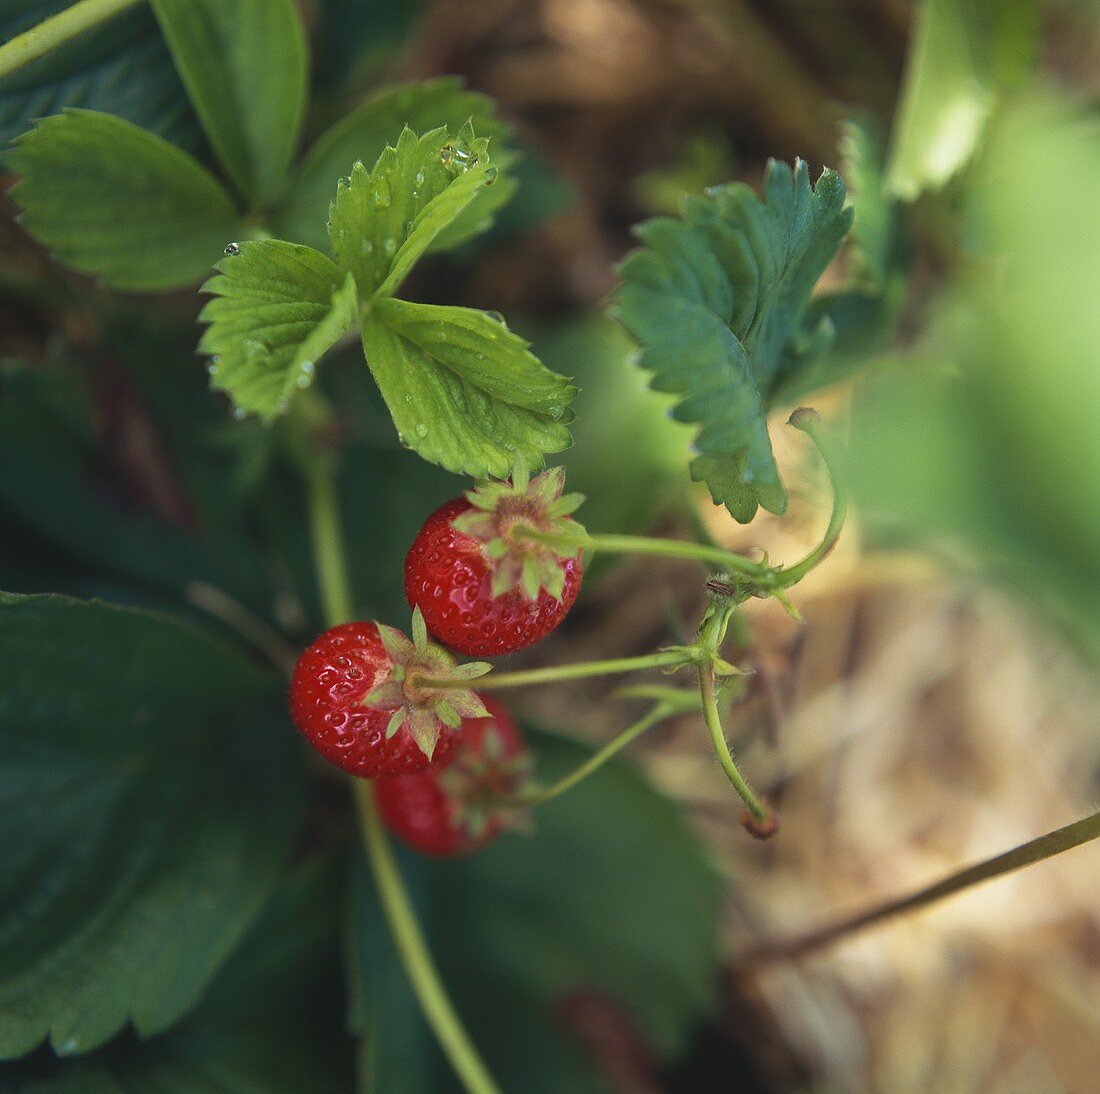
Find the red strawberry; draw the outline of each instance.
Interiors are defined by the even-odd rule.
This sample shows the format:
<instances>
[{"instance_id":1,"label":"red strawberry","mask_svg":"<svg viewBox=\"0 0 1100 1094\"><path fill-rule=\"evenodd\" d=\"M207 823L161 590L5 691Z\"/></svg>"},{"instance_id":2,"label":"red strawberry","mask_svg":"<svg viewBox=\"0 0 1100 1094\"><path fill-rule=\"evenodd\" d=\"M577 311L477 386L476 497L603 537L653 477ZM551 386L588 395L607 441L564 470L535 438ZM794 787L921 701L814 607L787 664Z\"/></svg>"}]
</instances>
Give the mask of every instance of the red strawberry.
<instances>
[{"instance_id":1,"label":"red strawberry","mask_svg":"<svg viewBox=\"0 0 1100 1094\"><path fill-rule=\"evenodd\" d=\"M497 656L523 649L542 638L559 625L578 596L583 570L579 552L586 533L569 515L583 499L579 494L563 495L564 471L557 467L529 481L518 470L512 483L484 482L461 498L447 502L430 516L412 544L406 559L405 590L410 604L421 609L431 634L458 652L480 656Z\"/></svg>"},{"instance_id":2,"label":"red strawberry","mask_svg":"<svg viewBox=\"0 0 1100 1094\"><path fill-rule=\"evenodd\" d=\"M375 798L385 825L407 845L425 854L440 857L452 857L470 853L488 844L504 829L510 811L499 803L513 794L525 775L526 751L522 736L506 710L489 696L481 696L490 717L464 719L448 754L420 773L379 781Z\"/></svg>"},{"instance_id":3,"label":"red strawberry","mask_svg":"<svg viewBox=\"0 0 1100 1094\"><path fill-rule=\"evenodd\" d=\"M404 775L424 769L434 759L444 758L452 747L461 718L484 716L486 708L468 687L425 687L417 684L418 675L467 681L489 668L473 664L456 667L453 656L428 641L423 622L416 613L413 622L415 643L394 629L371 622L346 622L323 633L299 658L291 680L290 709L292 719L311 745L331 762L355 775L370 778Z\"/></svg>"}]
</instances>

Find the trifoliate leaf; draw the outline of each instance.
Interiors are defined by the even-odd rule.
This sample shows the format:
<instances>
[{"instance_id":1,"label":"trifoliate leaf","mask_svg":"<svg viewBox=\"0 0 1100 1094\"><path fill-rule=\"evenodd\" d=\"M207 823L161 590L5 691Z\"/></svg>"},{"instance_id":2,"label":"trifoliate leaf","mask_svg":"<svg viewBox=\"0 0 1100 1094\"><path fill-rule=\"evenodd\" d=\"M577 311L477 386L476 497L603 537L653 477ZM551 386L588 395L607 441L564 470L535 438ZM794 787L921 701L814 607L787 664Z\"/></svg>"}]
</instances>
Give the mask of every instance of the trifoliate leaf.
<instances>
[{"instance_id":1,"label":"trifoliate leaf","mask_svg":"<svg viewBox=\"0 0 1100 1094\"><path fill-rule=\"evenodd\" d=\"M268 420L285 411L295 390L311 385L317 359L357 322L357 299L353 277L338 269L329 258L308 247L276 240L263 240L230 245L233 252L216 265L219 273L207 281L202 289L217 295L204 308L199 318L210 325L199 343L200 352L211 355L212 386L229 393L240 411L255 413Z\"/></svg>"},{"instance_id":2,"label":"trifoliate leaf","mask_svg":"<svg viewBox=\"0 0 1100 1094\"><path fill-rule=\"evenodd\" d=\"M356 161L373 166L388 144L396 142L405 127L422 134L441 125L455 135L469 119L479 136L490 138L493 164L504 170L518 158L504 143L509 135L507 127L493 114L494 104L489 97L463 89L458 78L446 77L394 86L374 96L323 134L310 150L273 214L274 232L281 237L319 247L326 245L325 225L335 178L349 175ZM432 243L431 251L453 246L480 231L486 219L503 206L514 193L516 182L502 175L491 188L481 190L462 214Z\"/></svg>"},{"instance_id":3,"label":"trifoliate leaf","mask_svg":"<svg viewBox=\"0 0 1100 1094\"><path fill-rule=\"evenodd\" d=\"M241 192L255 203L270 197L279 189L294 154L305 107L307 87L307 49L300 16L292 0L155 0L152 4L186 89L220 162Z\"/></svg>"},{"instance_id":4,"label":"trifoliate leaf","mask_svg":"<svg viewBox=\"0 0 1100 1094\"><path fill-rule=\"evenodd\" d=\"M548 370L529 352L527 343L485 312L456 307L428 305L387 298L376 299L363 321L363 342L367 360L402 438L424 458L452 471L477 477L507 478L518 452L533 466L542 463L544 453L560 451L570 444L568 406L576 390L563 377Z\"/></svg>"},{"instance_id":5,"label":"trifoliate leaf","mask_svg":"<svg viewBox=\"0 0 1100 1094\"><path fill-rule=\"evenodd\" d=\"M395 292L411 268L442 231L452 224L478 193L495 181L499 168L488 163L487 139L475 137L469 124L453 137L442 127L420 136L405 128L395 146L386 148L371 171L357 162L349 179L339 181L337 196L331 208L329 232L334 258L344 269L354 274L362 297Z\"/></svg>"},{"instance_id":6,"label":"trifoliate leaf","mask_svg":"<svg viewBox=\"0 0 1100 1094\"><path fill-rule=\"evenodd\" d=\"M22 223L29 233L52 250L58 260L82 272L98 276L111 287L134 290L158 290L185 286L198 280L208 271L235 233L239 218L231 199L216 179L186 152L127 121L94 111L67 110L64 114L48 117L20 138L6 162L21 178L10 194L23 211Z\"/></svg>"},{"instance_id":7,"label":"trifoliate leaf","mask_svg":"<svg viewBox=\"0 0 1100 1094\"><path fill-rule=\"evenodd\" d=\"M813 287L842 242L852 220L841 177L827 169L813 188L805 162L797 161L794 170L773 161L768 168L763 202L746 185L735 183L711 189L706 197L685 199L682 218L657 217L635 230L643 245L623 262L616 311L621 322L642 345L640 365L652 373L651 387L681 396L673 416L701 426L691 467L692 478L706 482L716 503L724 504L738 521L749 521L761 505L773 512L783 512L787 498L773 458L765 416L773 390L792 369L804 367L828 340L828 328L806 331L802 318Z\"/></svg>"}]
</instances>

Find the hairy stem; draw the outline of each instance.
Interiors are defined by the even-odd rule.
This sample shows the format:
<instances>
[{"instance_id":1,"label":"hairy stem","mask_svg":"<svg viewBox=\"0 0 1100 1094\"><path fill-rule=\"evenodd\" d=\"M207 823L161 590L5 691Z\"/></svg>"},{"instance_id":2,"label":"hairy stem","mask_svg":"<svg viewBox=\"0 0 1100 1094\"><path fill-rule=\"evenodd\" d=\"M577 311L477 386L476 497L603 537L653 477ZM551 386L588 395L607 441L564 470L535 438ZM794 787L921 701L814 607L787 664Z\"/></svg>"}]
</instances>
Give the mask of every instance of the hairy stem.
<instances>
[{"instance_id":1,"label":"hairy stem","mask_svg":"<svg viewBox=\"0 0 1100 1094\"><path fill-rule=\"evenodd\" d=\"M499 1089L475 1050L453 1007L433 962L376 807L372 783L357 778L354 782L363 844L375 881L382 906L395 946L427 1020L444 1051L469 1094L499 1094Z\"/></svg>"},{"instance_id":2,"label":"hairy stem","mask_svg":"<svg viewBox=\"0 0 1100 1094\"><path fill-rule=\"evenodd\" d=\"M594 772L641 734L674 712L672 708L664 704L660 704L622 731L573 771L548 787L538 789L513 799L509 804L527 807L532 807L544 804L566 792Z\"/></svg>"},{"instance_id":3,"label":"hairy stem","mask_svg":"<svg viewBox=\"0 0 1100 1094\"><path fill-rule=\"evenodd\" d=\"M575 663L536 669L500 673L495 671L476 680L477 691L497 690L521 686L554 682L688 664L692 658L683 651L668 650L645 656ZM423 687L470 687L469 680L423 677L416 680Z\"/></svg>"},{"instance_id":4,"label":"hairy stem","mask_svg":"<svg viewBox=\"0 0 1100 1094\"><path fill-rule=\"evenodd\" d=\"M424 1015L451 1064L469 1094L500 1094L499 1089L479 1056L462 1023L436 969L374 803L373 787L367 780L351 778L356 799L363 844L396 950ZM350 619L350 598L343 538L332 469L324 458L314 458L307 473L315 561L327 625L333 626Z\"/></svg>"},{"instance_id":5,"label":"hairy stem","mask_svg":"<svg viewBox=\"0 0 1100 1094\"><path fill-rule=\"evenodd\" d=\"M956 872L936 883L909 895L877 906L852 917L788 940L765 943L744 957L745 965L800 958L849 935L903 913L912 911L946 898L977 884L997 878L1047 859L1100 837L1100 811L1088 817L1038 837L1011 850Z\"/></svg>"},{"instance_id":6,"label":"hairy stem","mask_svg":"<svg viewBox=\"0 0 1100 1094\"><path fill-rule=\"evenodd\" d=\"M748 810L757 822L764 823L771 818L770 810L756 796L736 765L728 745L718 708L714 670L710 663L701 663L698 668L699 684L704 716L717 758L730 781L744 802Z\"/></svg>"},{"instance_id":7,"label":"hairy stem","mask_svg":"<svg viewBox=\"0 0 1100 1094\"><path fill-rule=\"evenodd\" d=\"M0 78L8 76L79 35L127 9L136 5L141 0L81 0L71 6L52 16L0 46Z\"/></svg>"}]
</instances>

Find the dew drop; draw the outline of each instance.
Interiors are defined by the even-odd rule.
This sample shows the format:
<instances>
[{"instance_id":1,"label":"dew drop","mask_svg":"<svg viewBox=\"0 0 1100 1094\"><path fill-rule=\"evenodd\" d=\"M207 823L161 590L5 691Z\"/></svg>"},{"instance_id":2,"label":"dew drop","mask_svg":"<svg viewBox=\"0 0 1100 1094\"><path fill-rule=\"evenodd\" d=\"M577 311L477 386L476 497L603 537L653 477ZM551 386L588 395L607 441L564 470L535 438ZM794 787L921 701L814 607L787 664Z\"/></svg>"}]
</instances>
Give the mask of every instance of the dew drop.
<instances>
[{"instance_id":1,"label":"dew drop","mask_svg":"<svg viewBox=\"0 0 1100 1094\"><path fill-rule=\"evenodd\" d=\"M217 364L212 360L206 366L208 374L211 376L215 376L217 374L218 368Z\"/></svg>"},{"instance_id":2,"label":"dew drop","mask_svg":"<svg viewBox=\"0 0 1100 1094\"><path fill-rule=\"evenodd\" d=\"M427 436L429 429L425 423L421 422L416 424L415 431L418 437L423 438Z\"/></svg>"},{"instance_id":3,"label":"dew drop","mask_svg":"<svg viewBox=\"0 0 1100 1094\"><path fill-rule=\"evenodd\" d=\"M243 420L246 416L246 411L240 407L236 407L233 412L233 417L238 421Z\"/></svg>"},{"instance_id":4,"label":"dew drop","mask_svg":"<svg viewBox=\"0 0 1100 1094\"><path fill-rule=\"evenodd\" d=\"M484 177L486 186L492 185L495 181L498 175L498 169L495 167L491 167L486 169Z\"/></svg>"},{"instance_id":5,"label":"dew drop","mask_svg":"<svg viewBox=\"0 0 1100 1094\"><path fill-rule=\"evenodd\" d=\"M374 203L377 208L382 209L388 208L391 202L391 195L388 184L383 180L375 184L372 193L372 198Z\"/></svg>"},{"instance_id":6,"label":"dew drop","mask_svg":"<svg viewBox=\"0 0 1100 1094\"><path fill-rule=\"evenodd\" d=\"M486 313L490 319L502 326L507 327L507 325L503 314L498 311L492 310L486 312Z\"/></svg>"},{"instance_id":7,"label":"dew drop","mask_svg":"<svg viewBox=\"0 0 1100 1094\"><path fill-rule=\"evenodd\" d=\"M337 181L337 186L339 190L347 190L350 186L350 178L346 177L340 177Z\"/></svg>"},{"instance_id":8,"label":"dew drop","mask_svg":"<svg viewBox=\"0 0 1100 1094\"><path fill-rule=\"evenodd\" d=\"M416 185L422 185L425 180L425 176L423 171L418 171L414 177L414 181Z\"/></svg>"},{"instance_id":9,"label":"dew drop","mask_svg":"<svg viewBox=\"0 0 1100 1094\"><path fill-rule=\"evenodd\" d=\"M388 238L384 241L383 248L387 257L392 257L396 250L396 241L392 238Z\"/></svg>"},{"instance_id":10,"label":"dew drop","mask_svg":"<svg viewBox=\"0 0 1100 1094\"><path fill-rule=\"evenodd\" d=\"M367 239L363 239L361 245L362 254L368 255L372 253L373 249L373 244L371 240Z\"/></svg>"},{"instance_id":11,"label":"dew drop","mask_svg":"<svg viewBox=\"0 0 1100 1094\"><path fill-rule=\"evenodd\" d=\"M228 256L235 256L241 254L241 247L239 243L234 241L228 244L225 248L224 253Z\"/></svg>"}]
</instances>

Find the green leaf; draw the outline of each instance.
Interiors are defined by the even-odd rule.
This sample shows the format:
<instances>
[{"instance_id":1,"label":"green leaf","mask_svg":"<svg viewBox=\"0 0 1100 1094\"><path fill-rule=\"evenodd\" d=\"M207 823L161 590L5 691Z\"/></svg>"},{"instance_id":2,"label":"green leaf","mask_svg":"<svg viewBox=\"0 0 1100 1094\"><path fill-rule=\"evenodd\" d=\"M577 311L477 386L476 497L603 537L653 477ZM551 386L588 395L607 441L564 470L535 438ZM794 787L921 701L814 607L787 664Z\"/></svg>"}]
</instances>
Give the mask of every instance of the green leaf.
<instances>
[{"instance_id":1,"label":"green leaf","mask_svg":"<svg viewBox=\"0 0 1100 1094\"><path fill-rule=\"evenodd\" d=\"M569 404L575 392L566 379L544 367L528 350L528 344L487 313L465 308L411 303L390 298L376 299L363 321L363 342L366 358L404 443L415 449L420 456L453 472L478 477L506 478L519 454L532 466L541 466L544 453L560 451L569 445Z\"/></svg>"},{"instance_id":2,"label":"green leaf","mask_svg":"<svg viewBox=\"0 0 1100 1094\"><path fill-rule=\"evenodd\" d=\"M926 189L940 187L969 161L983 128L1001 93L1017 84L1034 65L1039 38L1039 4L1034 0L926 0L918 7L887 171L887 187L894 196L910 202Z\"/></svg>"},{"instance_id":3,"label":"green leaf","mask_svg":"<svg viewBox=\"0 0 1100 1094\"><path fill-rule=\"evenodd\" d=\"M254 205L264 201L280 189L297 147L307 96L307 57L304 33L294 0L153 0L153 6L189 95L213 147L230 178Z\"/></svg>"},{"instance_id":4,"label":"green leaf","mask_svg":"<svg viewBox=\"0 0 1100 1094\"><path fill-rule=\"evenodd\" d=\"M0 601L0 842L5 847L0 888L0 1058L23 1056L47 1037L63 1056L90 1051L118 1033L129 1019L142 1037L162 1032L190 1010L257 915L271 888L296 826L300 805L293 733L276 712L282 701L280 682L234 651L164 617L56 596L1 596Z\"/></svg>"},{"instance_id":5,"label":"green leaf","mask_svg":"<svg viewBox=\"0 0 1100 1094\"><path fill-rule=\"evenodd\" d=\"M337 879L330 863L321 860L299 868L284 881L241 946L225 964L195 1010L169 1032L144 1043L125 1038L80 1061L37 1058L5 1067L0 1091L24 1094L85 1094L159 1091L165 1094L240 1094L245 1091L267 1094L331 1094L353 1088L351 1049L344 1033L337 933Z\"/></svg>"},{"instance_id":6,"label":"green leaf","mask_svg":"<svg viewBox=\"0 0 1100 1094\"><path fill-rule=\"evenodd\" d=\"M895 231L895 206L885 187L885 141L875 122L870 119L852 120L843 123L840 146L843 159L841 173L845 181L849 201L854 210L852 261L857 279L871 290L880 290L888 278Z\"/></svg>"},{"instance_id":7,"label":"green leaf","mask_svg":"<svg viewBox=\"0 0 1100 1094\"><path fill-rule=\"evenodd\" d=\"M661 1061L682 1053L688 1035L711 1007L717 982L720 883L705 851L670 801L660 796L628 765L613 762L536 815L533 839L507 834L473 858L442 863L406 856L403 865L446 984L473 1039L502 1088L532 1094L585 1094L606 1089L582 1046L576 1025L570 1034L571 1001L584 994L609 1001ZM418 1012L393 951L364 864L357 870L350 911L348 955L353 1027L361 1036L361 1090L398 1094L452 1091L454 1082ZM591 756L591 749L541 733L535 739L541 777L553 780Z\"/></svg>"},{"instance_id":8,"label":"green leaf","mask_svg":"<svg viewBox=\"0 0 1100 1094\"><path fill-rule=\"evenodd\" d=\"M200 340L199 351L211 355L212 386L229 392L240 412L258 413L266 422L286 411L294 391L311 385L317 359L357 323L358 303L353 276L341 272L330 259L308 247L276 240L264 240L235 244L233 254L216 264L219 273L205 283L202 290L216 295L200 313L200 320L210 325Z\"/></svg>"},{"instance_id":9,"label":"green leaf","mask_svg":"<svg viewBox=\"0 0 1100 1094\"><path fill-rule=\"evenodd\" d=\"M276 235L320 248L326 241L325 223L336 178L350 175L355 162L373 166L388 145L395 144L406 127L419 134L443 127L455 135L469 119L478 135L489 138L493 164L504 170L517 158L505 145L510 132L494 114L494 104L487 96L464 90L456 77L441 78L395 86L377 94L337 123L317 140L296 172L272 217ZM481 230L482 223L509 200L516 186L511 179L501 176L493 186L480 192L452 227L433 242L433 251L462 241Z\"/></svg>"},{"instance_id":10,"label":"green leaf","mask_svg":"<svg viewBox=\"0 0 1100 1094\"><path fill-rule=\"evenodd\" d=\"M454 137L441 127L420 136L405 128L395 146L386 147L371 171L357 162L349 179L341 179L330 213L329 234L336 262L354 275L362 297L392 294L434 239L458 217L479 191L495 182L499 168L489 165L485 139L474 138L471 127ZM447 166L452 147L462 162Z\"/></svg>"},{"instance_id":11,"label":"green leaf","mask_svg":"<svg viewBox=\"0 0 1100 1094\"><path fill-rule=\"evenodd\" d=\"M68 110L63 114L46 118L19 139L7 162L22 177L10 194L23 211L22 222L31 235L52 249L59 261L100 278L111 287L133 290L158 290L185 286L201 278L235 234L238 221L233 203L218 182L186 152L128 122L94 111Z\"/></svg>"},{"instance_id":12,"label":"green leaf","mask_svg":"<svg viewBox=\"0 0 1100 1094\"><path fill-rule=\"evenodd\" d=\"M716 503L724 504L738 521L747 522L761 505L777 514L786 508L786 494L772 455L765 417L773 390L795 369L806 367L828 339L828 327L806 328L803 317L814 285L837 251L852 221L852 212L844 208L845 190L839 175L827 169L813 188L806 163L797 160L795 170L773 161L769 164L762 203L743 183L712 188L705 198L685 199L682 218L656 217L635 229L643 247L627 257L620 270L624 284L617 293L616 316L642 346L640 365L652 373L652 388L681 396L673 416L700 425L691 477L706 482Z\"/></svg>"},{"instance_id":13,"label":"green leaf","mask_svg":"<svg viewBox=\"0 0 1100 1094\"><path fill-rule=\"evenodd\" d=\"M192 151L197 147L202 132L187 100L156 21L146 8L139 7L123 13L51 51L47 55L0 80L0 156L12 140L29 128L34 120L69 107L82 107L117 115ZM70 5L72 0L0 0L0 42L7 41Z\"/></svg>"}]
</instances>

